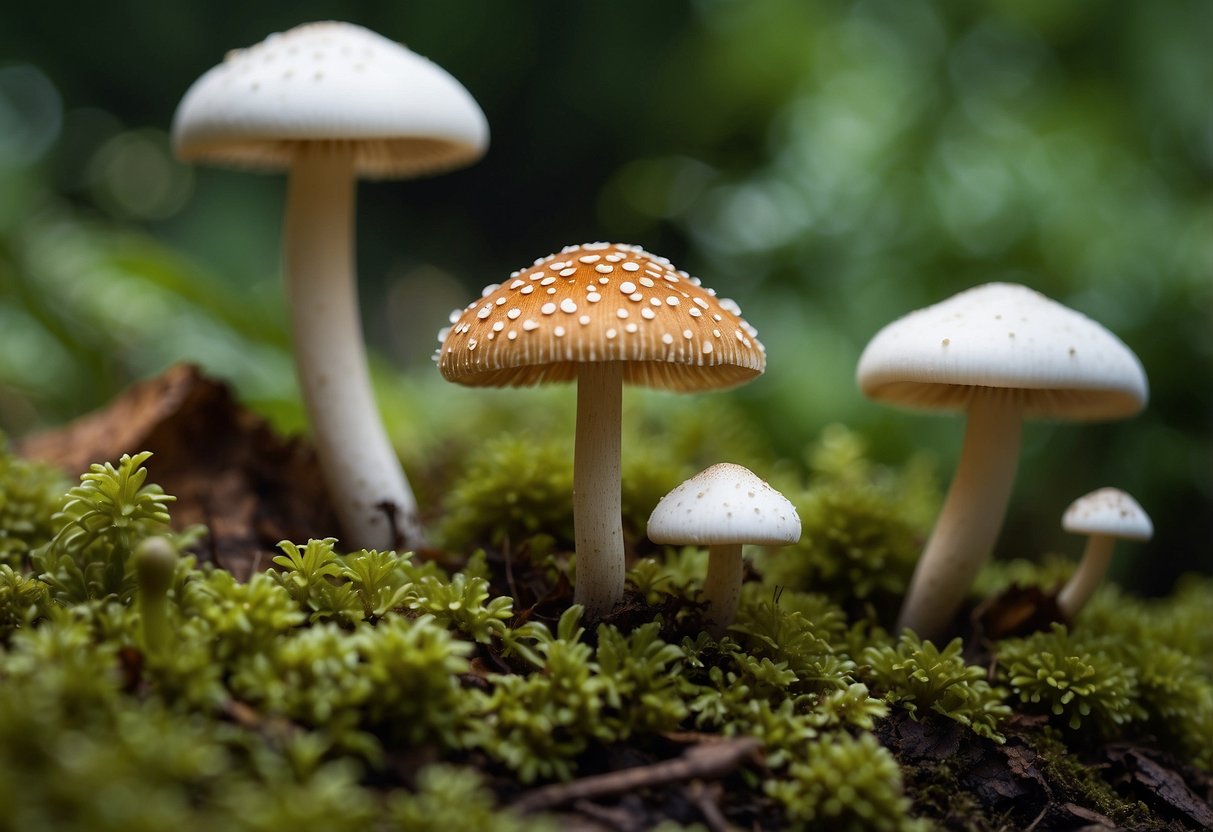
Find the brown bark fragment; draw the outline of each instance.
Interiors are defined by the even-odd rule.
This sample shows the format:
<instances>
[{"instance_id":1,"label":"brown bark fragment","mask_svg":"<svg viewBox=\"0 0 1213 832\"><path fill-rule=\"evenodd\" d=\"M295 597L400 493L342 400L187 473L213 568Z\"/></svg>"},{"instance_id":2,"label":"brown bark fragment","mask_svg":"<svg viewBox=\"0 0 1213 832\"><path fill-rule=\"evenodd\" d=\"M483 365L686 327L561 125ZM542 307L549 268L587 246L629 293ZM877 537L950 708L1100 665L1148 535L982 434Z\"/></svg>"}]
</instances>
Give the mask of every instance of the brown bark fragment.
<instances>
[{"instance_id":1,"label":"brown bark fragment","mask_svg":"<svg viewBox=\"0 0 1213 832\"><path fill-rule=\"evenodd\" d=\"M26 437L15 444L18 454L44 461L76 477L95 462L116 462L123 453L153 452L147 464L150 480L178 499L169 507L175 529L204 523L210 531L195 553L201 560L214 562L243 579L269 565L280 539L303 541L311 537L337 536L337 527L312 448L300 440L279 438L262 418L238 404L227 385L204 376L194 365L176 365L157 377L132 386L109 405L61 427Z\"/></svg>"}]
</instances>

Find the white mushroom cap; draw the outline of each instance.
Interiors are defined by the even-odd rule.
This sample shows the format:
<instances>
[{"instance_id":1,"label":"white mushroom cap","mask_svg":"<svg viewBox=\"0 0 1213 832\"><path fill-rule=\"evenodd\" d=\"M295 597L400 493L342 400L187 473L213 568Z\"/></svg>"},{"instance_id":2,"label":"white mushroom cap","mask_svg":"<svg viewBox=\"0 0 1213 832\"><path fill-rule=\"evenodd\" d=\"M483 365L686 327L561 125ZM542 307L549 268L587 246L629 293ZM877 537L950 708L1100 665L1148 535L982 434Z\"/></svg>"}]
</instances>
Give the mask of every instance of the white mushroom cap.
<instances>
[{"instance_id":1,"label":"white mushroom cap","mask_svg":"<svg viewBox=\"0 0 1213 832\"><path fill-rule=\"evenodd\" d=\"M795 508L785 497L745 467L729 463L720 463L712 466L676 487L661 499L649 518L647 532L649 539L657 543L710 545L726 544L788 545L798 541L801 533L801 523Z\"/></svg>"},{"instance_id":2,"label":"white mushroom cap","mask_svg":"<svg viewBox=\"0 0 1213 832\"><path fill-rule=\"evenodd\" d=\"M288 169L301 144L330 141L354 146L356 173L373 178L406 177L463 166L482 156L488 144L488 127L484 115L469 93L441 67L386 38L354 24L330 21L302 25L246 49L236 50L191 85L174 116L173 144L180 159L273 170Z\"/></svg>"},{"instance_id":3,"label":"white mushroom cap","mask_svg":"<svg viewBox=\"0 0 1213 832\"><path fill-rule=\"evenodd\" d=\"M964 291L938 304L911 313L879 330L865 349L858 364L857 381L863 393L871 398L903 406L930 409L965 409L976 391L989 387L1011 391L1026 417L1065 419L1078 421L1123 418L1139 412L1148 398L1148 382L1139 359L1122 341L1099 324L1025 286L993 282Z\"/></svg>"},{"instance_id":4,"label":"white mushroom cap","mask_svg":"<svg viewBox=\"0 0 1213 832\"><path fill-rule=\"evenodd\" d=\"M1153 526L1150 518L1144 510L1130 495L1116 488L1109 487L1099 489L1075 500L1067 509L1062 520L1062 527L1065 531L1077 534L1099 535L1128 540L1145 541L1153 537Z\"/></svg>"}]
</instances>

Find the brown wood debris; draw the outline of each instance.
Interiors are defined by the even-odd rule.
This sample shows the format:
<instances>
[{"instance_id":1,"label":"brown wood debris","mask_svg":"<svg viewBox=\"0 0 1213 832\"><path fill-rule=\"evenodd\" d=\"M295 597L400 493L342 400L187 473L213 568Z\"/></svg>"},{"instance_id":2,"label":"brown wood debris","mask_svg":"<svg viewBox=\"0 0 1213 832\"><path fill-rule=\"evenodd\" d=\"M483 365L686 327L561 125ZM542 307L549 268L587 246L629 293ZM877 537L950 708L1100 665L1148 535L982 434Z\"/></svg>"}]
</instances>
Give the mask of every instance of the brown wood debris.
<instances>
[{"instance_id":1,"label":"brown wood debris","mask_svg":"<svg viewBox=\"0 0 1213 832\"><path fill-rule=\"evenodd\" d=\"M178 500L170 506L174 529L203 524L210 530L195 553L204 561L211 561L233 572L240 580L269 565L280 540L304 541L312 537L336 536L338 529L312 448L299 439L285 439L275 434L263 419L238 403L227 385L204 376L196 366L181 363L154 378L132 386L104 408L76 419L68 425L26 437L15 444L18 454L51 464L76 477L95 462L116 462L123 453L153 452L148 462L149 478Z\"/></svg>"}]
</instances>

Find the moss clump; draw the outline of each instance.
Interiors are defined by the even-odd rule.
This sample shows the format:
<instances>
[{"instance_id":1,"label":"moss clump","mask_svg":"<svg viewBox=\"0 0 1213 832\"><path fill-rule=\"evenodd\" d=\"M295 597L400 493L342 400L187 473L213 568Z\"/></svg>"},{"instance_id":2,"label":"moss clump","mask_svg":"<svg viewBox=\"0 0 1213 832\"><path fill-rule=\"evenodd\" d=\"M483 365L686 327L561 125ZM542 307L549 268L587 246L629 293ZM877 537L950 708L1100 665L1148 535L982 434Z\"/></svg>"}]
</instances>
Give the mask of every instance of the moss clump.
<instances>
[{"instance_id":1,"label":"moss clump","mask_svg":"<svg viewBox=\"0 0 1213 832\"><path fill-rule=\"evenodd\" d=\"M130 561L135 545L143 538L168 531L169 516L167 506L174 498L166 495L158 485L145 483L148 471L142 465L152 454L144 452L134 456L123 454L117 467L110 463L95 464L65 496L62 510L52 517L55 533L49 544L32 553L31 560L51 588L54 600L64 604L109 597L129 598L134 588L134 576Z\"/></svg>"},{"instance_id":2,"label":"moss clump","mask_svg":"<svg viewBox=\"0 0 1213 832\"><path fill-rule=\"evenodd\" d=\"M46 614L49 595L46 585L42 582L17 572L7 564L0 564L0 641L4 638L10 630L29 625Z\"/></svg>"},{"instance_id":3,"label":"moss clump","mask_svg":"<svg viewBox=\"0 0 1213 832\"><path fill-rule=\"evenodd\" d=\"M939 494L931 471L922 461L895 472L869 462L861 439L841 426L829 427L809 452L811 476L809 485L789 495L802 521L802 534L798 544L758 557L757 562L767 579L781 585L825 594L838 603L852 605L857 602L874 601L888 605L906 590Z\"/></svg>"},{"instance_id":4,"label":"moss clump","mask_svg":"<svg viewBox=\"0 0 1213 832\"><path fill-rule=\"evenodd\" d=\"M494 797L477 775L463 768L434 764L421 769L416 779L416 790L414 794L392 793L386 811L389 827L397 832L434 832L438 830L476 830L484 832L556 832L558 825L536 817L522 818L496 808Z\"/></svg>"},{"instance_id":5,"label":"moss clump","mask_svg":"<svg viewBox=\"0 0 1213 832\"><path fill-rule=\"evenodd\" d=\"M1063 624L1054 624L1049 632L1039 632L1025 638L1003 640L997 645L996 653L999 663L999 677L1004 680L1021 703L1051 714L1061 724L1073 730L1086 727L1100 732L1105 736L1114 736L1122 724L1145 717L1145 713L1138 701L1139 695L1137 673L1133 666L1127 666L1101 647L1097 639L1075 639Z\"/></svg>"},{"instance_id":6,"label":"moss clump","mask_svg":"<svg viewBox=\"0 0 1213 832\"><path fill-rule=\"evenodd\" d=\"M864 669L861 675L890 703L902 706L915 718L929 710L965 725L975 733L1001 743L1006 739L999 730L1000 723L1012 712L1003 702L1006 692L988 685L985 668L966 664L961 655L961 641L956 638L941 651L930 641L924 642L911 632L905 632L896 645L869 646L862 654Z\"/></svg>"},{"instance_id":7,"label":"moss clump","mask_svg":"<svg viewBox=\"0 0 1213 832\"><path fill-rule=\"evenodd\" d=\"M909 801L904 794L900 769L893 756L868 733L855 737L843 734L809 744L805 758L792 763L788 768L786 779L774 780L764 786L764 792L784 805L793 829L822 829L862 832L925 832L932 827L929 823L911 818Z\"/></svg>"},{"instance_id":8,"label":"moss clump","mask_svg":"<svg viewBox=\"0 0 1213 832\"><path fill-rule=\"evenodd\" d=\"M530 435L500 435L485 442L470 455L445 497L441 539L454 549L483 542L499 546L507 539L515 545L541 532L566 542L573 541L571 444L566 439L539 439Z\"/></svg>"},{"instance_id":9,"label":"moss clump","mask_svg":"<svg viewBox=\"0 0 1213 832\"><path fill-rule=\"evenodd\" d=\"M19 459L0 446L0 564L19 569L26 567L31 550L52 537L55 531L54 516L59 510L66 485L62 475L48 466Z\"/></svg>"}]
</instances>

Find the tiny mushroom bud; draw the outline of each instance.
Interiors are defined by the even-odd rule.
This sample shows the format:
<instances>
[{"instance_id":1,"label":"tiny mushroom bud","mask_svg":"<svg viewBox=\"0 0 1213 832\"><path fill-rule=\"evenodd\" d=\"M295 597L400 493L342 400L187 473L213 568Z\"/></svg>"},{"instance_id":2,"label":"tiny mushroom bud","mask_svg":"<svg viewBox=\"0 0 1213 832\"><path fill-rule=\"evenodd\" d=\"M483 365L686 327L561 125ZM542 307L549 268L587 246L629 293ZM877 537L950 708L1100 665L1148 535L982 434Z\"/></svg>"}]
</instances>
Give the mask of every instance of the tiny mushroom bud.
<instances>
[{"instance_id":1,"label":"tiny mushroom bud","mask_svg":"<svg viewBox=\"0 0 1213 832\"><path fill-rule=\"evenodd\" d=\"M414 548L424 543L414 497L377 413L361 333L353 264L354 190L356 177L405 178L463 167L483 155L489 130L483 114L466 90L444 70L406 48L360 26L333 21L301 25L248 48L234 51L190 86L172 123L175 152L183 160L290 172L284 223L284 267L297 371L326 481L350 548Z\"/></svg>"},{"instance_id":2,"label":"tiny mushroom bud","mask_svg":"<svg viewBox=\"0 0 1213 832\"><path fill-rule=\"evenodd\" d=\"M765 366L765 351L733 302L721 299L694 278L638 246L602 242L568 247L535 262L470 304L451 325L436 356L445 379L470 386L517 386L577 380L577 408L574 459L574 518L577 567L575 602L584 606L588 617L602 617L622 598L625 570L620 489L620 429L623 382L685 392L732 387L761 374Z\"/></svg>"},{"instance_id":3,"label":"tiny mushroom bud","mask_svg":"<svg viewBox=\"0 0 1213 832\"><path fill-rule=\"evenodd\" d=\"M177 549L167 537L155 536L143 540L135 549L132 556L136 579L145 651L150 655L162 652L168 641L169 625L167 615L167 594L171 586L179 560Z\"/></svg>"},{"instance_id":4,"label":"tiny mushroom bud","mask_svg":"<svg viewBox=\"0 0 1213 832\"><path fill-rule=\"evenodd\" d=\"M1090 535L1080 564L1056 597L1058 607L1067 620L1073 620L1103 580L1116 539L1147 541L1153 536L1153 527L1149 516L1133 498L1121 490L1109 487L1097 490L1080 498L1070 505L1062 518L1062 527L1067 532Z\"/></svg>"},{"instance_id":5,"label":"tiny mushroom bud","mask_svg":"<svg viewBox=\"0 0 1213 832\"><path fill-rule=\"evenodd\" d=\"M1120 419L1139 412L1147 400L1147 379L1139 359L1120 339L1092 320L1022 285L993 283L967 290L945 301L910 314L884 327L868 344L859 361L856 380L865 396L881 401L929 410L962 410L968 421L958 467L935 527L916 568L898 623L926 639L943 636L991 549L1002 524L1016 471L1023 419L1030 418L1081 421Z\"/></svg>"},{"instance_id":6,"label":"tiny mushroom bud","mask_svg":"<svg viewBox=\"0 0 1213 832\"><path fill-rule=\"evenodd\" d=\"M801 523L794 506L781 494L745 467L728 462L712 466L678 486L661 499L649 518L647 530L649 539L656 543L708 545L709 563L703 591L708 607L706 622L713 635L719 637L735 618L743 575L742 546L746 544L781 546L798 542L801 532Z\"/></svg>"}]
</instances>

